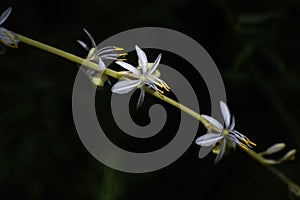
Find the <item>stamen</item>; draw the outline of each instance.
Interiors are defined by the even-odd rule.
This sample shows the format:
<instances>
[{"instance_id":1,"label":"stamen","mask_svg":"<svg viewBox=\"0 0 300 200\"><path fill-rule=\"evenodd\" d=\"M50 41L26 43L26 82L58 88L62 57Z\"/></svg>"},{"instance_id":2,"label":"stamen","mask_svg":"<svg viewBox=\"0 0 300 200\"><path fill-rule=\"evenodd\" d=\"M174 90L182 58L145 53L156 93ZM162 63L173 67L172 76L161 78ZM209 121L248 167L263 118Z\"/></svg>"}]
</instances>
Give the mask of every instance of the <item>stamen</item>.
<instances>
[{"instance_id":1,"label":"stamen","mask_svg":"<svg viewBox=\"0 0 300 200\"><path fill-rule=\"evenodd\" d=\"M163 82L159 82L161 83L156 82L155 84L159 86L160 88L164 88L168 93L170 91L170 87L165 83Z\"/></svg>"},{"instance_id":2,"label":"stamen","mask_svg":"<svg viewBox=\"0 0 300 200\"><path fill-rule=\"evenodd\" d=\"M116 60L121 61L126 61L128 59L124 58L119 58Z\"/></svg>"},{"instance_id":3,"label":"stamen","mask_svg":"<svg viewBox=\"0 0 300 200\"><path fill-rule=\"evenodd\" d=\"M160 83L162 84L164 89L169 92L170 91L170 87L164 82Z\"/></svg>"},{"instance_id":4,"label":"stamen","mask_svg":"<svg viewBox=\"0 0 300 200\"><path fill-rule=\"evenodd\" d=\"M129 54L127 53L122 53L117 55L121 56L127 56Z\"/></svg>"},{"instance_id":5,"label":"stamen","mask_svg":"<svg viewBox=\"0 0 300 200\"><path fill-rule=\"evenodd\" d=\"M163 88L163 86L159 83L154 83L157 85L161 88Z\"/></svg>"},{"instance_id":6,"label":"stamen","mask_svg":"<svg viewBox=\"0 0 300 200\"><path fill-rule=\"evenodd\" d=\"M124 48L113 46L113 48L117 51L123 51L124 49Z\"/></svg>"},{"instance_id":7,"label":"stamen","mask_svg":"<svg viewBox=\"0 0 300 200\"><path fill-rule=\"evenodd\" d=\"M239 144L243 149L248 150L250 149L245 145L246 144L241 143Z\"/></svg>"},{"instance_id":8,"label":"stamen","mask_svg":"<svg viewBox=\"0 0 300 200\"><path fill-rule=\"evenodd\" d=\"M242 141L248 145L250 143L244 138L242 138Z\"/></svg>"},{"instance_id":9,"label":"stamen","mask_svg":"<svg viewBox=\"0 0 300 200\"><path fill-rule=\"evenodd\" d=\"M14 48L18 48L18 46L14 37L13 34L12 34L9 32L5 32L5 35L9 37L14 44L10 44L5 41L6 40L1 39L2 43L9 47Z\"/></svg>"},{"instance_id":10,"label":"stamen","mask_svg":"<svg viewBox=\"0 0 300 200\"><path fill-rule=\"evenodd\" d=\"M248 142L252 145L254 146L258 146L256 144L251 141L247 138Z\"/></svg>"},{"instance_id":11,"label":"stamen","mask_svg":"<svg viewBox=\"0 0 300 200\"><path fill-rule=\"evenodd\" d=\"M157 89L159 94L163 95L164 93L164 91L159 89Z\"/></svg>"}]
</instances>

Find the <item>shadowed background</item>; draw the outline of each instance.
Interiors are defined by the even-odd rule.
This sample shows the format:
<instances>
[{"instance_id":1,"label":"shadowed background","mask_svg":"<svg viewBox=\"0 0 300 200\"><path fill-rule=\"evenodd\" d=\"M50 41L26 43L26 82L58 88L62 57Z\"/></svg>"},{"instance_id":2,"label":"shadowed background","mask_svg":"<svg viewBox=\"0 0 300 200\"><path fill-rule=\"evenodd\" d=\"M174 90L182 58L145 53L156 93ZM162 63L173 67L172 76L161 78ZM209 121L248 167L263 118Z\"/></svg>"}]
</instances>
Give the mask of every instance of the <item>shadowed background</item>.
<instances>
[{"instance_id":1,"label":"shadowed background","mask_svg":"<svg viewBox=\"0 0 300 200\"><path fill-rule=\"evenodd\" d=\"M193 144L183 156L168 167L155 172L143 174L129 174L116 171L105 166L91 156L80 141L73 123L71 101L73 84L78 68L76 64L21 43L18 50L7 49L5 54L0 56L0 91L1 97L0 114L0 191L1 199L95 199L103 200L126 199L242 199L286 199L290 197L285 185L258 163L239 150L227 156L217 165L213 165L214 155L210 153L205 159L198 159L199 146ZM300 117L299 100L300 84L299 37L300 2L295 0L278 1L270 0L243 1L229 0L200 2L198 7L195 1L186 0L170 1L104 1L100 0L72 1L8 1L0 0L1 13L9 6L13 6L13 12L4 25L7 29L84 57L88 54L78 44L75 40L80 39L90 44L81 28L86 28L94 37L97 43L115 34L133 28L148 26L164 27L179 31L198 41L209 53L221 72L226 88L229 107L236 117L237 124L236 128L258 144L257 151L262 151L276 142L285 142L288 149L300 147ZM110 86L106 85L105 89L100 89L96 96L98 114L108 116L103 122L109 131L110 137L116 143L128 146L136 151L144 151L159 148L170 141L176 132L164 132L159 139L140 143L124 136L113 124L109 124L109 110ZM188 63L173 55L163 52L163 62L183 71L193 84L199 96L201 112L209 115L210 103L204 81L190 72ZM300 184L300 160L279 166L290 177ZM142 116L147 110L147 105L160 102L147 94L144 108L140 112L133 109L132 114L136 122L142 125L150 120ZM147 50L150 60L154 60L159 52ZM167 111L176 117L178 113L176 109L166 106ZM204 127L200 126L198 136L205 133ZM134 52L127 59L134 61ZM133 97L132 104L136 103L137 93Z\"/></svg>"}]
</instances>

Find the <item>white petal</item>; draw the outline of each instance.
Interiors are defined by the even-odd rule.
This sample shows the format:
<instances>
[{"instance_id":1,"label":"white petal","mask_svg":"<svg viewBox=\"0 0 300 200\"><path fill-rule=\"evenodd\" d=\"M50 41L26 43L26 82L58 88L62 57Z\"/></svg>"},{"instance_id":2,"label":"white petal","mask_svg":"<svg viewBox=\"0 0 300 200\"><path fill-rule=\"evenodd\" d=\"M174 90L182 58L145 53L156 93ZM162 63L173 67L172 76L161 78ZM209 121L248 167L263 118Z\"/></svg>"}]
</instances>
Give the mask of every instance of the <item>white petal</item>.
<instances>
[{"instance_id":1,"label":"white petal","mask_svg":"<svg viewBox=\"0 0 300 200\"><path fill-rule=\"evenodd\" d=\"M137 105L137 108L140 108L144 100L145 95L145 91L143 86L141 89L141 90Z\"/></svg>"},{"instance_id":2,"label":"white petal","mask_svg":"<svg viewBox=\"0 0 300 200\"><path fill-rule=\"evenodd\" d=\"M208 121L208 122L212 124L218 128L220 132L222 131L223 127L218 121L211 117L206 115L200 115Z\"/></svg>"},{"instance_id":3,"label":"white petal","mask_svg":"<svg viewBox=\"0 0 300 200\"><path fill-rule=\"evenodd\" d=\"M227 135L227 137L230 141L234 149L236 149L236 144L240 144L239 140L232 135L228 134L230 135Z\"/></svg>"},{"instance_id":4,"label":"white petal","mask_svg":"<svg viewBox=\"0 0 300 200\"><path fill-rule=\"evenodd\" d=\"M244 138L248 138L246 136L235 130L231 130L230 133L231 133L236 137L240 139Z\"/></svg>"},{"instance_id":5,"label":"white petal","mask_svg":"<svg viewBox=\"0 0 300 200\"><path fill-rule=\"evenodd\" d=\"M221 148L221 149L215 160L215 163L219 162L222 158L224 154L226 146L226 138L224 138L223 141Z\"/></svg>"},{"instance_id":6,"label":"white petal","mask_svg":"<svg viewBox=\"0 0 300 200\"><path fill-rule=\"evenodd\" d=\"M12 8L10 7L8 8L4 11L0 17L0 25L5 22L5 21L9 16L12 10Z\"/></svg>"},{"instance_id":7,"label":"white petal","mask_svg":"<svg viewBox=\"0 0 300 200\"><path fill-rule=\"evenodd\" d=\"M89 38L91 42L93 47L96 47L96 44L93 38L86 29L83 29L85 33L86 33Z\"/></svg>"},{"instance_id":8,"label":"white petal","mask_svg":"<svg viewBox=\"0 0 300 200\"><path fill-rule=\"evenodd\" d=\"M231 124L229 128L229 130L233 130L235 126L235 119L233 115L232 118Z\"/></svg>"},{"instance_id":9,"label":"white petal","mask_svg":"<svg viewBox=\"0 0 300 200\"><path fill-rule=\"evenodd\" d=\"M151 75L149 76L147 76L147 80L152 83L155 84L161 84L161 80L163 82L161 79L157 80L157 78Z\"/></svg>"},{"instance_id":10,"label":"white petal","mask_svg":"<svg viewBox=\"0 0 300 200\"><path fill-rule=\"evenodd\" d=\"M224 137L223 135L214 133L210 133L206 134L196 139L196 144L202 146L211 146L215 144Z\"/></svg>"},{"instance_id":11,"label":"white petal","mask_svg":"<svg viewBox=\"0 0 300 200\"><path fill-rule=\"evenodd\" d=\"M153 83L151 81L147 81L145 84L147 85L154 90L154 91L159 92L157 86Z\"/></svg>"},{"instance_id":12,"label":"white petal","mask_svg":"<svg viewBox=\"0 0 300 200\"><path fill-rule=\"evenodd\" d=\"M99 58L99 68L102 72L103 71L106 69L105 63L101 60L103 59Z\"/></svg>"},{"instance_id":13,"label":"white petal","mask_svg":"<svg viewBox=\"0 0 300 200\"><path fill-rule=\"evenodd\" d=\"M227 103L225 103L222 101L220 101L220 106L221 110L225 123L226 128L229 128L230 124L230 116L231 118L230 112L226 104Z\"/></svg>"},{"instance_id":14,"label":"white petal","mask_svg":"<svg viewBox=\"0 0 300 200\"><path fill-rule=\"evenodd\" d=\"M125 62L120 61L116 61L116 65L117 64L133 73L138 76L140 76L140 73L137 68L136 68L129 64Z\"/></svg>"},{"instance_id":15,"label":"white petal","mask_svg":"<svg viewBox=\"0 0 300 200\"><path fill-rule=\"evenodd\" d=\"M159 64L161 59L161 54L159 54L159 55L153 64L150 69L147 73L147 75L150 75L155 71Z\"/></svg>"},{"instance_id":16,"label":"white petal","mask_svg":"<svg viewBox=\"0 0 300 200\"><path fill-rule=\"evenodd\" d=\"M77 40L77 41L82 47L88 51L90 50L87 44L80 40Z\"/></svg>"},{"instance_id":17,"label":"white petal","mask_svg":"<svg viewBox=\"0 0 300 200\"><path fill-rule=\"evenodd\" d=\"M138 57L141 63L142 71L143 74L145 74L147 70L148 62L146 54L136 45L135 47L137 52Z\"/></svg>"},{"instance_id":18,"label":"white petal","mask_svg":"<svg viewBox=\"0 0 300 200\"><path fill-rule=\"evenodd\" d=\"M140 80L127 80L123 81L119 81L113 86L111 90L112 90L112 92L120 94L124 94L129 92L136 88L140 83Z\"/></svg>"}]
</instances>

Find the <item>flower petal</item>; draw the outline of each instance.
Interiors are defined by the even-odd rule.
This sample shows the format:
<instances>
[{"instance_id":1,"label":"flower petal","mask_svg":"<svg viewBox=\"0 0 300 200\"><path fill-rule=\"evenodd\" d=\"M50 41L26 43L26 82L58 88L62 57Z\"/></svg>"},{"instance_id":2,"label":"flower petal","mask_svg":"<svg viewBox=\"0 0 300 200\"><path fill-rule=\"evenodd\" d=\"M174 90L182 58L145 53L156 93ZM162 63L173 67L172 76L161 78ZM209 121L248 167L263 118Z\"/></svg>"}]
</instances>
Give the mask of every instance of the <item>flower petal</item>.
<instances>
[{"instance_id":1,"label":"flower petal","mask_svg":"<svg viewBox=\"0 0 300 200\"><path fill-rule=\"evenodd\" d=\"M8 8L4 11L0 17L0 25L2 25L6 20L9 16L12 10L12 8L10 7Z\"/></svg>"},{"instance_id":2,"label":"flower petal","mask_svg":"<svg viewBox=\"0 0 300 200\"><path fill-rule=\"evenodd\" d=\"M140 95L138 100L137 107L135 108L140 108L144 100L145 94L144 85L141 89Z\"/></svg>"},{"instance_id":3,"label":"flower petal","mask_svg":"<svg viewBox=\"0 0 300 200\"><path fill-rule=\"evenodd\" d=\"M224 137L223 135L214 133L210 133L206 134L196 139L196 144L202 146L210 146L215 144Z\"/></svg>"},{"instance_id":4,"label":"flower petal","mask_svg":"<svg viewBox=\"0 0 300 200\"><path fill-rule=\"evenodd\" d=\"M141 75L138 69L129 64L125 62L120 61L116 61L116 65L117 64L133 73L138 76L139 76Z\"/></svg>"},{"instance_id":5,"label":"flower petal","mask_svg":"<svg viewBox=\"0 0 300 200\"><path fill-rule=\"evenodd\" d=\"M136 44L135 46L139 60L140 60L142 69L142 73L145 74L147 70L147 68L148 62L147 57L143 50L141 50Z\"/></svg>"},{"instance_id":6,"label":"flower petal","mask_svg":"<svg viewBox=\"0 0 300 200\"><path fill-rule=\"evenodd\" d=\"M215 163L219 162L222 158L224 154L226 146L226 138L223 139L223 140L221 149L215 160Z\"/></svg>"},{"instance_id":7,"label":"flower petal","mask_svg":"<svg viewBox=\"0 0 300 200\"><path fill-rule=\"evenodd\" d=\"M223 127L218 121L211 117L206 115L200 115L207 120L207 121L215 126L219 129L219 132L221 132L223 128Z\"/></svg>"},{"instance_id":8,"label":"flower petal","mask_svg":"<svg viewBox=\"0 0 300 200\"><path fill-rule=\"evenodd\" d=\"M120 94L124 94L129 92L136 88L141 82L139 81L141 80L125 80L123 81L119 81L113 86L111 90L112 90L112 92Z\"/></svg>"},{"instance_id":9,"label":"flower petal","mask_svg":"<svg viewBox=\"0 0 300 200\"><path fill-rule=\"evenodd\" d=\"M233 130L235 126L235 120L234 116L232 116L231 125L230 124L229 130Z\"/></svg>"},{"instance_id":10,"label":"flower petal","mask_svg":"<svg viewBox=\"0 0 300 200\"><path fill-rule=\"evenodd\" d=\"M97 46L93 38L87 30L83 28L84 31L89 38L91 42L93 47L96 47Z\"/></svg>"},{"instance_id":11,"label":"flower petal","mask_svg":"<svg viewBox=\"0 0 300 200\"><path fill-rule=\"evenodd\" d=\"M231 143L233 148L236 149L236 144L240 144L239 140L232 135L230 134L228 135L227 136L227 140L228 138Z\"/></svg>"},{"instance_id":12,"label":"flower petal","mask_svg":"<svg viewBox=\"0 0 300 200\"><path fill-rule=\"evenodd\" d=\"M99 58L99 69L102 71L104 71L106 68L105 64L101 58Z\"/></svg>"},{"instance_id":13,"label":"flower petal","mask_svg":"<svg viewBox=\"0 0 300 200\"><path fill-rule=\"evenodd\" d=\"M155 71L159 64L161 59L161 54L159 54L159 55L153 64L150 69L147 73L147 75L150 75Z\"/></svg>"},{"instance_id":14,"label":"flower petal","mask_svg":"<svg viewBox=\"0 0 300 200\"><path fill-rule=\"evenodd\" d=\"M230 124L230 112L226 104L227 103L225 103L222 101L220 101L220 106L221 110L225 123L226 128L229 128Z\"/></svg>"},{"instance_id":15,"label":"flower petal","mask_svg":"<svg viewBox=\"0 0 300 200\"><path fill-rule=\"evenodd\" d=\"M88 51L90 50L87 44L80 40L77 40L77 41L82 47Z\"/></svg>"}]
</instances>

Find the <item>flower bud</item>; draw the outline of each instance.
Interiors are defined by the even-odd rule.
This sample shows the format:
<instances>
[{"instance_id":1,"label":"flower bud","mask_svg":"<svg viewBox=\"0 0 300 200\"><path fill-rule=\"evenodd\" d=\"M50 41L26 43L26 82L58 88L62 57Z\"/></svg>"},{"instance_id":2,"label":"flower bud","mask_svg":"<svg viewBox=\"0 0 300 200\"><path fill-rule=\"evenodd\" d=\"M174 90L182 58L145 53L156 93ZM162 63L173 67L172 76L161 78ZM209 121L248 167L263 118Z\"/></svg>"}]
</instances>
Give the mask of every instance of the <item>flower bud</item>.
<instances>
[{"instance_id":1,"label":"flower bud","mask_svg":"<svg viewBox=\"0 0 300 200\"><path fill-rule=\"evenodd\" d=\"M294 160L296 156L295 155L297 151L296 149L293 149L291 150L284 155L280 160L283 161L289 161Z\"/></svg>"},{"instance_id":2,"label":"flower bud","mask_svg":"<svg viewBox=\"0 0 300 200\"><path fill-rule=\"evenodd\" d=\"M275 144L269 147L264 153L265 154L270 155L276 153L280 151L286 147L286 144L284 143L278 143L276 144Z\"/></svg>"}]
</instances>

